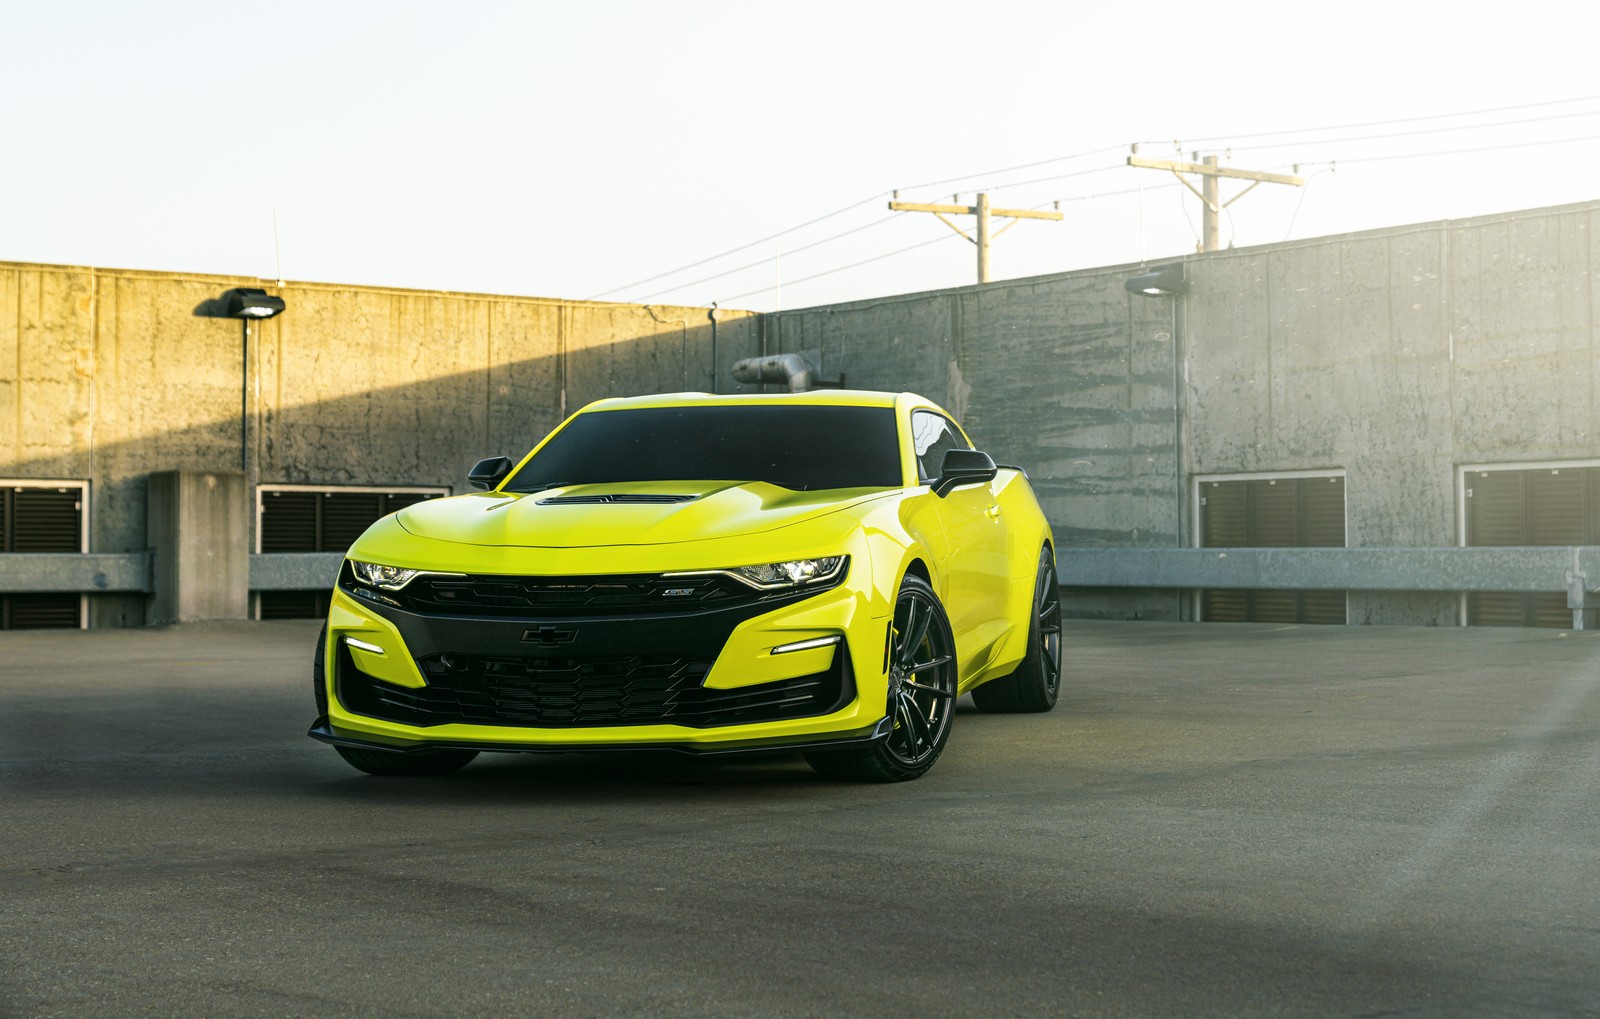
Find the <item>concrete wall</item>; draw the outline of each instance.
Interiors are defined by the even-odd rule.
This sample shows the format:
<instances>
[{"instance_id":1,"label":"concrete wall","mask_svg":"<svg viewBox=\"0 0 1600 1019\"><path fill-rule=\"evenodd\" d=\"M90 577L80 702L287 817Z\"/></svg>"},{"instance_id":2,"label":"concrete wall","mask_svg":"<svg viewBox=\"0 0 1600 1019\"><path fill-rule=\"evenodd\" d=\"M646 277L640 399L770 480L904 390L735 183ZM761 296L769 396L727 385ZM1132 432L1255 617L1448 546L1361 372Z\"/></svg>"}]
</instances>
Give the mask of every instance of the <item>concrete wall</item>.
<instances>
[{"instance_id":1,"label":"concrete wall","mask_svg":"<svg viewBox=\"0 0 1600 1019\"><path fill-rule=\"evenodd\" d=\"M1128 295L1121 284L1140 267L1126 266L788 312L768 328L770 353L821 347L825 374L846 373L852 385L920 390L955 409L979 445L1030 470L1062 547L1148 547L1192 544L1192 480L1196 475L1340 468L1346 472L1348 543L1353 546L1450 546L1459 541L1456 471L1461 464L1600 458L1600 408L1597 403L1595 243L1599 202L1188 257L1186 271L1194 289L1178 301ZM1351 592L1350 619L1356 623L1452 623L1457 599L1449 594ZM1176 592L1095 589L1068 599L1079 614L1177 618L1184 607ZM1174 388L1174 349L1184 381Z\"/></svg>"},{"instance_id":2,"label":"concrete wall","mask_svg":"<svg viewBox=\"0 0 1600 1019\"><path fill-rule=\"evenodd\" d=\"M451 485L462 491L466 469L482 455L523 453L570 410L604 396L712 388L711 328L704 308L623 305L302 283L268 287L288 303L284 315L250 325L248 456L241 456L242 324L215 316L219 296L230 287L265 285L254 279L0 263L0 478L91 479L90 552L135 551L146 545L146 477L159 471L245 471L250 484ZM723 393L739 389L725 370L735 359L760 353L757 317L727 310L717 328ZM138 625L145 618L140 597L93 597L91 625Z\"/></svg>"},{"instance_id":3,"label":"concrete wall","mask_svg":"<svg viewBox=\"0 0 1600 1019\"><path fill-rule=\"evenodd\" d=\"M1133 297L1122 289L1130 267L1112 268L767 315L769 352L821 351L823 376L845 373L852 388L911 390L941 402L957 415L977 445L1003 461L1027 468L1061 547L1172 546L1180 540L1172 303ZM1181 598L1174 592L1096 590L1068 593L1067 608L1078 615L1177 619Z\"/></svg>"},{"instance_id":4,"label":"concrete wall","mask_svg":"<svg viewBox=\"0 0 1600 1019\"><path fill-rule=\"evenodd\" d=\"M720 390L738 389L725 372L738 357L804 351L829 379L843 373L852 388L917 391L945 403L996 458L1028 468L1063 548L1160 548L1193 544L1191 484L1197 475L1339 468L1346 472L1348 542L1355 547L1450 547L1459 539L1456 475L1461 464L1600 458L1595 250L1599 202L1187 257L1192 293L1178 300L1128 295L1122 283L1140 267L1122 266L757 316L727 311L719 332ZM713 368L706 311L296 283L281 287L288 313L252 327L248 482L455 485L478 456L524 451L568 411L603 395L710 388ZM240 470L240 323L203 316L222 290L256 280L0 264L0 477L92 479L92 552L142 549L145 538L144 477L158 470ZM1353 591L1352 623L1453 623L1453 595ZM1186 602L1173 590L1078 589L1068 600L1077 614L1179 618ZM100 625L141 621L137 598L96 598Z\"/></svg>"},{"instance_id":5,"label":"concrete wall","mask_svg":"<svg viewBox=\"0 0 1600 1019\"><path fill-rule=\"evenodd\" d=\"M1600 458L1600 409L1597 405L1594 252L1599 206L1591 204L1381 231L1199 258L1188 267L1196 288L1185 301L1189 361L1188 470L1191 474L1343 467L1347 472L1347 542L1353 547L1456 545L1460 527L1455 468L1472 463ZM1453 596L1355 594L1349 602L1352 622L1450 622L1456 610Z\"/></svg>"}]
</instances>

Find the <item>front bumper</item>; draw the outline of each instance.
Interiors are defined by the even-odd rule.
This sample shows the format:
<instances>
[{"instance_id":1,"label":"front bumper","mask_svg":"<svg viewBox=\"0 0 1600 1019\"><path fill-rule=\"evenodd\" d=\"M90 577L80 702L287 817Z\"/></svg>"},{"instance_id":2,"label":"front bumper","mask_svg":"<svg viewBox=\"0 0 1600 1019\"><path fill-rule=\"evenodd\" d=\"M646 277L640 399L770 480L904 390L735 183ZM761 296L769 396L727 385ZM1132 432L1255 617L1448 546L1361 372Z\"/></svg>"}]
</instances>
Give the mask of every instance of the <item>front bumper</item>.
<instances>
[{"instance_id":1,"label":"front bumper","mask_svg":"<svg viewBox=\"0 0 1600 1019\"><path fill-rule=\"evenodd\" d=\"M395 750L453 749L555 751L656 747L691 753L720 753L861 743L883 738L887 680L882 666L888 619L872 619L867 598L847 585L772 602L681 612L628 615L564 613L495 617L411 611L412 606L381 604L342 580L332 599L324 661L326 710L307 735L334 744ZM794 644L808 645L797 651L772 653Z\"/></svg>"}]
</instances>

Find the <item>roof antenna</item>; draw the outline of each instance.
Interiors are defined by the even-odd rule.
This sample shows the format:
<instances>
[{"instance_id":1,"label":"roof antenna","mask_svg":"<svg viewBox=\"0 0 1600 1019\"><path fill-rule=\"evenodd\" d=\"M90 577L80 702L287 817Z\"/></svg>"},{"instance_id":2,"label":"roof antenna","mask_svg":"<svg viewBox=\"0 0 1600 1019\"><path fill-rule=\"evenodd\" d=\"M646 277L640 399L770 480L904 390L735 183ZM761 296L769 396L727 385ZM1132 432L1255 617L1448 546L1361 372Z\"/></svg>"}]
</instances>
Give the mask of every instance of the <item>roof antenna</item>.
<instances>
[{"instance_id":1,"label":"roof antenna","mask_svg":"<svg viewBox=\"0 0 1600 1019\"><path fill-rule=\"evenodd\" d=\"M278 287L282 288L284 284L281 269L281 250L277 209L274 205L272 212L274 235L275 261L275 276Z\"/></svg>"}]
</instances>

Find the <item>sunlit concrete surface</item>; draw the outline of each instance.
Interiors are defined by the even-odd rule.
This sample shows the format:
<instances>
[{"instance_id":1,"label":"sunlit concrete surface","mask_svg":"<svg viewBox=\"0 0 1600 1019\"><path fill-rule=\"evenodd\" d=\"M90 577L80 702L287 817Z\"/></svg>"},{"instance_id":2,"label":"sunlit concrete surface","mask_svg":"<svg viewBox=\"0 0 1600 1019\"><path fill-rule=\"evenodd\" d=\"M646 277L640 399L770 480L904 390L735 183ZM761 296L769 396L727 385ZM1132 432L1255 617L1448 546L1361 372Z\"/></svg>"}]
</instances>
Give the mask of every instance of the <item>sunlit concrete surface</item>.
<instances>
[{"instance_id":1,"label":"sunlit concrete surface","mask_svg":"<svg viewBox=\"0 0 1600 1019\"><path fill-rule=\"evenodd\" d=\"M315 623L270 623L146 630L0 634L0 1016L142 1015L1079 1015L1590 1015L1600 1012L1600 648L1594 632L1069 622L1066 697L1052 715L1007 717L960 712L946 755L924 780L892 787L822 782L793 756L709 762L668 755L487 757L447 780L369 779L302 735L311 715L308 672Z\"/></svg>"}]
</instances>

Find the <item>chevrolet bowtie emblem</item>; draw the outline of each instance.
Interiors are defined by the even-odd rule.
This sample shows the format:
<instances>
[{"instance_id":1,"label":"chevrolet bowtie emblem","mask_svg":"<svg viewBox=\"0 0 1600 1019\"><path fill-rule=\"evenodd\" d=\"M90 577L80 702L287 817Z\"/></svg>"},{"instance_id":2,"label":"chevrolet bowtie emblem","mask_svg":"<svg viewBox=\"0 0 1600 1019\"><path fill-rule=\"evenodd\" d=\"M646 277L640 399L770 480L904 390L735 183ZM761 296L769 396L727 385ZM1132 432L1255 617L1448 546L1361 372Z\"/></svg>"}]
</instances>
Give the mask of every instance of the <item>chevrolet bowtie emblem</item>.
<instances>
[{"instance_id":1,"label":"chevrolet bowtie emblem","mask_svg":"<svg viewBox=\"0 0 1600 1019\"><path fill-rule=\"evenodd\" d=\"M578 633L574 629L563 629L546 625L535 628L525 629L520 639L524 642L529 642L541 647L554 647L559 645L574 642Z\"/></svg>"}]
</instances>

